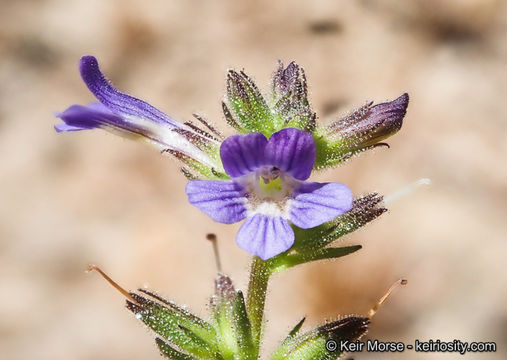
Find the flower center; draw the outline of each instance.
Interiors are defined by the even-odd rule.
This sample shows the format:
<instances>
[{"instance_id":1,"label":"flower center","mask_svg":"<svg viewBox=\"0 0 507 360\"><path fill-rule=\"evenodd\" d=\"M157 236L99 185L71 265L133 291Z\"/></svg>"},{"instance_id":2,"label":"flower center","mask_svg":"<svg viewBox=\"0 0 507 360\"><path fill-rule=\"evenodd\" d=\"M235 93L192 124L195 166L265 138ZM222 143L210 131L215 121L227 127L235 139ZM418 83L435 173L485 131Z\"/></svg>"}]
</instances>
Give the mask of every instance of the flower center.
<instances>
[{"instance_id":1,"label":"flower center","mask_svg":"<svg viewBox=\"0 0 507 360\"><path fill-rule=\"evenodd\" d=\"M248 191L248 196L249 202L254 208L263 203L271 203L277 206L282 207L289 198L296 184L297 180L293 179L290 175L285 173L278 168L273 166L262 166L261 168L245 176L240 180Z\"/></svg>"},{"instance_id":2,"label":"flower center","mask_svg":"<svg viewBox=\"0 0 507 360\"><path fill-rule=\"evenodd\" d=\"M252 187L253 195L263 201L269 201L280 202L286 199L290 194L292 190L288 183L288 176L282 172L279 168L271 166L264 166L255 172Z\"/></svg>"}]
</instances>

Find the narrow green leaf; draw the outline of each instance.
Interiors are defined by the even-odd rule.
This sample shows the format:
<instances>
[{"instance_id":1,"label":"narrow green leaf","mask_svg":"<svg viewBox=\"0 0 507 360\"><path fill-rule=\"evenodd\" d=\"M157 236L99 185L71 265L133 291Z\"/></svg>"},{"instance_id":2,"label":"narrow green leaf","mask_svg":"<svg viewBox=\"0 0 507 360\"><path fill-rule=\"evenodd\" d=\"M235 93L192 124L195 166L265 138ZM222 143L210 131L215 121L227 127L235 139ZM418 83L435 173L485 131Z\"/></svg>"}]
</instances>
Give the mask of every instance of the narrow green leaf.
<instances>
[{"instance_id":1,"label":"narrow green leaf","mask_svg":"<svg viewBox=\"0 0 507 360\"><path fill-rule=\"evenodd\" d=\"M319 260L339 258L345 256L361 249L363 247L360 245L354 245L352 246L341 247L335 248L327 248L301 253L295 253L284 256L279 258L275 261L271 263L272 268L273 272L280 272L294 266L301 264Z\"/></svg>"},{"instance_id":2,"label":"narrow green leaf","mask_svg":"<svg viewBox=\"0 0 507 360\"><path fill-rule=\"evenodd\" d=\"M289 333L286 339L294 337L297 334L301 328L303 324L306 319L306 317L303 317Z\"/></svg>"},{"instance_id":3,"label":"narrow green leaf","mask_svg":"<svg viewBox=\"0 0 507 360\"><path fill-rule=\"evenodd\" d=\"M240 357L240 359L256 359L253 355L253 348L254 348L250 321L248 317L245 303L243 293L240 291L238 291L233 304L233 321L235 332L238 348L238 354Z\"/></svg>"},{"instance_id":4,"label":"narrow green leaf","mask_svg":"<svg viewBox=\"0 0 507 360\"><path fill-rule=\"evenodd\" d=\"M193 356L186 354L183 353L175 349L168 344L162 339L160 338L156 338L155 340L158 347L162 355L170 359L175 360L197 360L197 358Z\"/></svg>"}]
</instances>

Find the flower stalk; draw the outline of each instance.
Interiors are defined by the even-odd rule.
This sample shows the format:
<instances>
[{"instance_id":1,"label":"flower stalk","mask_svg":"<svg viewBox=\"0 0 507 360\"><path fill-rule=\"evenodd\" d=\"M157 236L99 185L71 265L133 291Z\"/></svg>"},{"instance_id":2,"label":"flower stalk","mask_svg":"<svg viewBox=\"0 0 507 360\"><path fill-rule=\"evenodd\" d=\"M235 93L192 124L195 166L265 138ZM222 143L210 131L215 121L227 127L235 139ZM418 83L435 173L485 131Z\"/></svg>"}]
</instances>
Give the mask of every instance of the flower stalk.
<instances>
[{"instance_id":1,"label":"flower stalk","mask_svg":"<svg viewBox=\"0 0 507 360\"><path fill-rule=\"evenodd\" d=\"M255 356L257 357L260 349L264 319L264 313L268 284L272 272L267 263L258 257L254 257L252 261L249 280L247 298L247 312L250 320L254 345Z\"/></svg>"}]
</instances>

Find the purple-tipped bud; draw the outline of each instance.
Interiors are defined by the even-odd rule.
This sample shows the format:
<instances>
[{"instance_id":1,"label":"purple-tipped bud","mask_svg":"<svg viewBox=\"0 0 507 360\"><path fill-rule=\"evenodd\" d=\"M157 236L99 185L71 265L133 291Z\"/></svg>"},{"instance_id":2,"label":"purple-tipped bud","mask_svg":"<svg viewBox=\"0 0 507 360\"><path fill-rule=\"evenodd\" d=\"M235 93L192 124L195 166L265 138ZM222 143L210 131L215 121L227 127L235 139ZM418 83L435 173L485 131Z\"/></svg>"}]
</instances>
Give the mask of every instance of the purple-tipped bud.
<instances>
[{"instance_id":1,"label":"purple-tipped bud","mask_svg":"<svg viewBox=\"0 0 507 360\"><path fill-rule=\"evenodd\" d=\"M310 132L314 130L316 125L315 121L316 117L310 106L308 99L308 91L305 73L303 68L292 62L285 68L280 60L279 66L273 77L272 88L272 95L274 104L274 108L276 112L284 117L286 122L297 121L303 125L303 129Z\"/></svg>"},{"instance_id":2,"label":"purple-tipped bud","mask_svg":"<svg viewBox=\"0 0 507 360\"><path fill-rule=\"evenodd\" d=\"M302 90L306 84L304 80L304 71L293 61L285 68L283 67L283 63L279 61L279 67L275 73L273 80L273 91L282 97L288 93L293 91L296 87L301 86Z\"/></svg>"},{"instance_id":3,"label":"purple-tipped bud","mask_svg":"<svg viewBox=\"0 0 507 360\"><path fill-rule=\"evenodd\" d=\"M405 93L393 101L374 105L370 103L355 111L351 114L331 124L328 128L328 135L337 135L342 141L353 144L351 151L367 148L374 145L397 132L401 128L408 104L409 100L409 94Z\"/></svg>"},{"instance_id":4,"label":"purple-tipped bud","mask_svg":"<svg viewBox=\"0 0 507 360\"><path fill-rule=\"evenodd\" d=\"M223 303L232 303L237 294L231 279L227 275L219 274L215 281L215 295L211 299L211 305L216 307L219 306Z\"/></svg>"}]
</instances>

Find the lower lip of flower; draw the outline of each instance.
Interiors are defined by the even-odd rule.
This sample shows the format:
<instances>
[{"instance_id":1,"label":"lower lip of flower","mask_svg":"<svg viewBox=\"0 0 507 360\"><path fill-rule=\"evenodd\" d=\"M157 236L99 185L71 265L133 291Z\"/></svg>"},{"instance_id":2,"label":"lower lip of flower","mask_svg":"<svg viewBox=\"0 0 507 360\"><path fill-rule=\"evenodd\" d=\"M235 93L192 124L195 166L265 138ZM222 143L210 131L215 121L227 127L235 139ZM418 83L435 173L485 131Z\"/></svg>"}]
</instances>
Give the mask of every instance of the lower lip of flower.
<instances>
[{"instance_id":1,"label":"lower lip of flower","mask_svg":"<svg viewBox=\"0 0 507 360\"><path fill-rule=\"evenodd\" d=\"M249 200L246 205L247 211L247 217L259 214L271 217L280 217L284 219L289 219L290 199L283 201L278 201L266 200L259 202L253 201L253 202Z\"/></svg>"}]
</instances>

